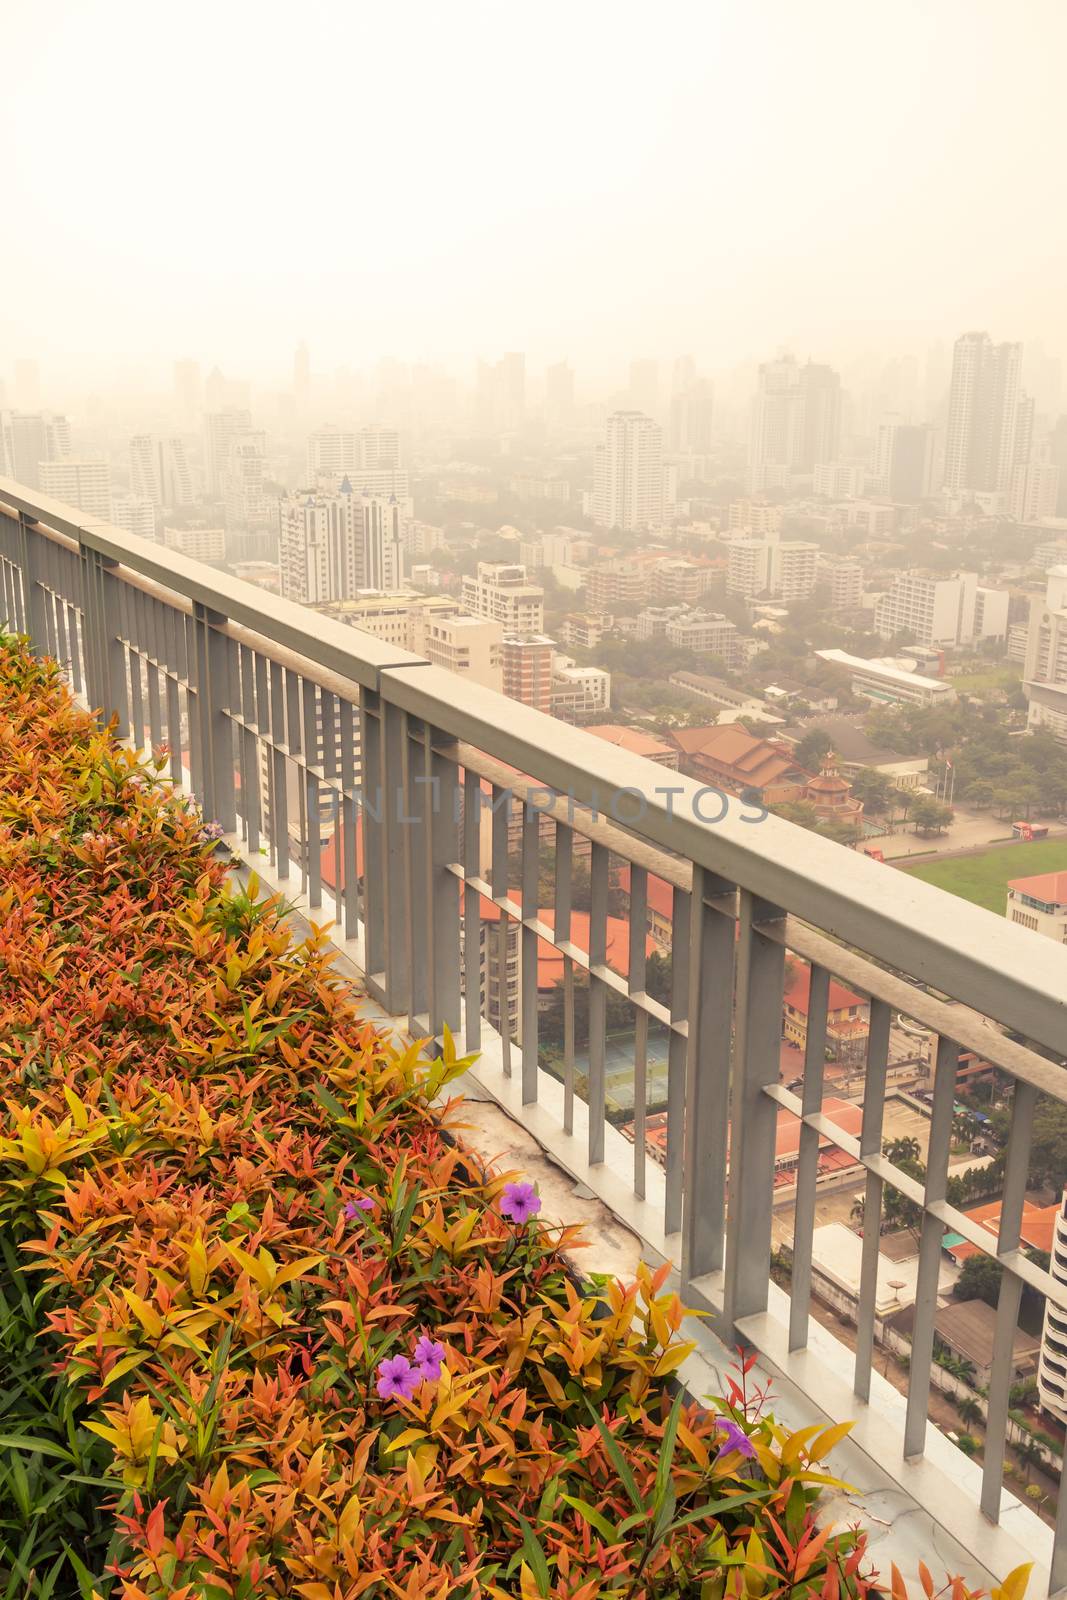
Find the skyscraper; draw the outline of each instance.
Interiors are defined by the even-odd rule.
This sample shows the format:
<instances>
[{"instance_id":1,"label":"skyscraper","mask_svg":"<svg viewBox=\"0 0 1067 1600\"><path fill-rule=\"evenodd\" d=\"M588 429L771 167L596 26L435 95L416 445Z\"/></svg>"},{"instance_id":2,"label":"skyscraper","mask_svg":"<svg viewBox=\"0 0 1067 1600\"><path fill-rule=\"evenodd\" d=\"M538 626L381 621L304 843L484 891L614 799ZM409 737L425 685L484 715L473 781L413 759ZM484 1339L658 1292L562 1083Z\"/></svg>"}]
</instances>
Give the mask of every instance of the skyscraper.
<instances>
[{"instance_id":1,"label":"skyscraper","mask_svg":"<svg viewBox=\"0 0 1067 1600\"><path fill-rule=\"evenodd\" d=\"M944 489L956 494L1009 491L1021 441L1019 437L1020 377L1023 346L1019 343L993 344L987 332L971 332L961 335L955 342L949 400L944 476Z\"/></svg>"},{"instance_id":2,"label":"skyscraper","mask_svg":"<svg viewBox=\"0 0 1067 1600\"><path fill-rule=\"evenodd\" d=\"M398 470L400 465L399 433L395 430L377 425L367 426L359 430L340 430L328 425L309 434L307 449L307 476L309 484L314 484L322 476L350 474L357 480L363 471L375 473Z\"/></svg>"},{"instance_id":3,"label":"skyscraper","mask_svg":"<svg viewBox=\"0 0 1067 1600\"><path fill-rule=\"evenodd\" d=\"M299 493L281 501L279 561L282 593L289 598L311 604L354 598L359 589L395 590L403 583L405 525L411 514L411 504L395 497L360 494L346 477L337 493Z\"/></svg>"},{"instance_id":4,"label":"skyscraper","mask_svg":"<svg viewBox=\"0 0 1067 1600\"><path fill-rule=\"evenodd\" d=\"M245 408L231 408L208 413L204 419L204 448L206 491L209 497L220 497L222 486L222 474L228 460L231 442L238 436L251 431L251 413Z\"/></svg>"},{"instance_id":5,"label":"skyscraper","mask_svg":"<svg viewBox=\"0 0 1067 1600\"><path fill-rule=\"evenodd\" d=\"M605 443L596 448L594 464L593 519L599 526L638 529L660 525L664 510L664 471L662 455L662 430L652 418L638 411L617 411L607 419Z\"/></svg>"},{"instance_id":6,"label":"skyscraper","mask_svg":"<svg viewBox=\"0 0 1067 1600\"><path fill-rule=\"evenodd\" d=\"M879 424L876 437L872 488L896 501L911 503L927 498L933 492L933 429L927 425L915 425L890 417Z\"/></svg>"},{"instance_id":7,"label":"skyscraper","mask_svg":"<svg viewBox=\"0 0 1067 1600\"><path fill-rule=\"evenodd\" d=\"M171 508L189 505L193 500L192 478L186 454L184 440L177 436L163 436L140 434L130 439L131 493L137 497L150 499L157 506Z\"/></svg>"},{"instance_id":8,"label":"skyscraper","mask_svg":"<svg viewBox=\"0 0 1067 1600\"><path fill-rule=\"evenodd\" d=\"M695 379L686 388L678 390L672 395L671 408L670 446L673 451L695 454L705 454L711 450L713 406L713 390L710 381Z\"/></svg>"},{"instance_id":9,"label":"skyscraper","mask_svg":"<svg viewBox=\"0 0 1067 1600\"><path fill-rule=\"evenodd\" d=\"M837 459L841 419L841 394L839 373L827 365L808 362L801 368L791 355L760 365L757 390L752 409L749 456L750 479L753 490L784 486L792 475L811 473L817 464Z\"/></svg>"},{"instance_id":10,"label":"skyscraper","mask_svg":"<svg viewBox=\"0 0 1067 1600\"><path fill-rule=\"evenodd\" d=\"M30 488L39 488L39 463L61 460L71 454L70 424L67 417L46 412L0 411L0 473Z\"/></svg>"}]
</instances>

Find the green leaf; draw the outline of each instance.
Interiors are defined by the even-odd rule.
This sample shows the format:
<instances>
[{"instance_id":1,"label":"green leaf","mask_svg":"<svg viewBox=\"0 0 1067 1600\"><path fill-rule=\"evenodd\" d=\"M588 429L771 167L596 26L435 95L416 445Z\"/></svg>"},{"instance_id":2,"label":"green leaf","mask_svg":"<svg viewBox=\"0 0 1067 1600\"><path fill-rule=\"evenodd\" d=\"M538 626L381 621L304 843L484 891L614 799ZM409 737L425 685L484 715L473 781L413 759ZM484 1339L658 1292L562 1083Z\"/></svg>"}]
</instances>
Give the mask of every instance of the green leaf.
<instances>
[{"instance_id":1,"label":"green leaf","mask_svg":"<svg viewBox=\"0 0 1067 1600\"><path fill-rule=\"evenodd\" d=\"M585 1396L588 1407L601 1434L605 1447L632 1504L636 1510L643 1511L647 1509L639 1491L630 1467L613 1435L592 1403Z\"/></svg>"},{"instance_id":2,"label":"green leaf","mask_svg":"<svg viewBox=\"0 0 1067 1600\"><path fill-rule=\"evenodd\" d=\"M618 1542L615 1529L609 1520L585 1501L569 1495L564 1494L561 1498L569 1505L588 1523L613 1545Z\"/></svg>"},{"instance_id":3,"label":"green leaf","mask_svg":"<svg viewBox=\"0 0 1067 1600\"><path fill-rule=\"evenodd\" d=\"M25 1435L0 1435L0 1449L6 1448L24 1450L29 1452L53 1456L73 1464L76 1458L68 1450L52 1441Z\"/></svg>"},{"instance_id":4,"label":"green leaf","mask_svg":"<svg viewBox=\"0 0 1067 1600\"><path fill-rule=\"evenodd\" d=\"M658 1512L666 1491L670 1484L672 1466L676 1447L679 1422L683 1396L683 1390L679 1389L675 1397L662 1439L656 1478L654 1503Z\"/></svg>"},{"instance_id":5,"label":"green leaf","mask_svg":"<svg viewBox=\"0 0 1067 1600\"><path fill-rule=\"evenodd\" d=\"M544 1551L531 1526L521 1514L516 1512L516 1516L523 1532L523 1550L538 1587L540 1596L548 1597L551 1581L551 1577L547 1560Z\"/></svg>"}]
</instances>

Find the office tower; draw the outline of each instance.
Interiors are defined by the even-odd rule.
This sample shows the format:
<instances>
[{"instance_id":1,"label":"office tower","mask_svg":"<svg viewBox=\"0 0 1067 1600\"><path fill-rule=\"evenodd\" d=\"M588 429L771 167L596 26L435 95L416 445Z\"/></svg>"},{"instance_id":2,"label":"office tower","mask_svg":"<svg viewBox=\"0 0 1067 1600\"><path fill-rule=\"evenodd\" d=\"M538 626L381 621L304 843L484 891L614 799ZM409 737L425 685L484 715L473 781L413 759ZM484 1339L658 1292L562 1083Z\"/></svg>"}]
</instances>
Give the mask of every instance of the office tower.
<instances>
[{"instance_id":1,"label":"office tower","mask_svg":"<svg viewBox=\"0 0 1067 1600\"><path fill-rule=\"evenodd\" d=\"M175 397L185 422L191 424L200 411L202 400L202 383L199 363L191 359L176 360L173 369L173 380Z\"/></svg>"},{"instance_id":2,"label":"office tower","mask_svg":"<svg viewBox=\"0 0 1067 1600\"><path fill-rule=\"evenodd\" d=\"M152 498L129 494L112 495L110 519L113 525L138 537L154 542L157 537L157 510Z\"/></svg>"},{"instance_id":3,"label":"office tower","mask_svg":"<svg viewBox=\"0 0 1067 1600\"><path fill-rule=\"evenodd\" d=\"M14 361L14 375L13 396L16 406L25 411L37 411L40 401L40 376L38 363L35 359L19 358Z\"/></svg>"},{"instance_id":4,"label":"office tower","mask_svg":"<svg viewBox=\"0 0 1067 1600\"><path fill-rule=\"evenodd\" d=\"M545 372L545 418L549 426L565 426L573 417L575 387L574 372L567 361L550 365Z\"/></svg>"},{"instance_id":5,"label":"office tower","mask_svg":"<svg viewBox=\"0 0 1067 1600\"><path fill-rule=\"evenodd\" d=\"M1031 729L1046 729L1062 742L1067 743L1067 565L1053 565L1048 571L1045 598L1032 600L1023 675L1024 687L1029 702L1028 725Z\"/></svg>"},{"instance_id":6,"label":"office tower","mask_svg":"<svg viewBox=\"0 0 1067 1600\"><path fill-rule=\"evenodd\" d=\"M149 499L157 506L171 508L190 505L193 501L192 477L187 459L184 440L180 437L139 434L130 440L131 492L136 496Z\"/></svg>"},{"instance_id":7,"label":"office tower","mask_svg":"<svg viewBox=\"0 0 1067 1600\"><path fill-rule=\"evenodd\" d=\"M109 521L111 511L111 471L109 462L102 458L79 458L67 457L57 461L43 460L39 466L39 486L42 493L78 509L89 517Z\"/></svg>"},{"instance_id":8,"label":"office tower","mask_svg":"<svg viewBox=\"0 0 1067 1600\"><path fill-rule=\"evenodd\" d=\"M39 488L39 466L41 462L60 460L71 454L70 424L66 417L46 412L33 413L6 411L0 414L0 474L11 478L29 488Z\"/></svg>"},{"instance_id":9,"label":"office tower","mask_svg":"<svg viewBox=\"0 0 1067 1600\"><path fill-rule=\"evenodd\" d=\"M713 388L709 381L695 379L685 388L675 390L671 402L670 448L674 451L691 454L707 454L712 448Z\"/></svg>"},{"instance_id":10,"label":"office tower","mask_svg":"<svg viewBox=\"0 0 1067 1600\"><path fill-rule=\"evenodd\" d=\"M360 589L391 590L403 584L406 525L411 513L410 503L397 498L359 493L346 478L337 493L302 493L286 497L280 504L280 536L279 559L282 594L300 602L314 604L354 598Z\"/></svg>"},{"instance_id":11,"label":"office tower","mask_svg":"<svg viewBox=\"0 0 1067 1600\"><path fill-rule=\"evenodd\" d=\"M225 509L225 523L228 530L254 530L268 527L273 517L273 503L266 490L266 434L258 430L250 430L232 437L224 469L221 474L221 488Z\"/></svg>"},{"instance_id":12,"label":"office tower","mask_svg":"<svg viewBox=\"0 0 1067 1600\"><path fill-rule=\"evenodd\" d=\"M607 419L605 443L597 447L594 460L593 520L601 527L635 530L660 525L664 509L664 473L662 455L662 430L652 418L638 411L618 411Z\"/></svg>"},{"instance_id":13,"label":"office tower","mask_svg":"<svg viewBox=\"0 0 1067 1600\"><path fill-rule=\"evenodd\" d=\"M962 334L955 344L950 388L943 487L951 493L1006 492L1011 488L1011 471L1017 460L1022 344L1014 343L993 344L987 332L973 332Z\"/></svg>"},{"instance_id":14,"label":"office tower","mask_svg":"<svg viewBox=\"0 0 1067 1600\"><path fill-rule=\"evenodd\" d=\"M398 430L371 424L359 430L340 430L328 425L309 434L307 448L307 474L309 485L323 477L351 475L363 487L365 474L400 473L400 441ZM407 495L407 482L405 473L402 488L394 483L389 485L390 492ZM382 487L379 483L374 483L375 493Z\"/></svg>"},{"instance_id":15,"label":"office tower","mask_svg":"<svg viewBox=\"0 0 1067 1600\"><path fill-rule=\"evenodd\" d=\"M238 435L251 432L251 414L246 408L230 408L209 412L204 419L204 447L206 491L209 498L219 498L222 488L222 474L227 462L231 443Z\"/></svg>"},{"instance_id":16,"label":"office tower","mask_svg":"<svg viewBox=\"0 0 1067 1600\"><path fill-rule=\"evenodd\" d=\"M542 633L544 593L542 586L529 583L525 566L511 563L479 562L476 574L463 576L460 601L469 612L500 623L506 634L521 638L528 638Z\"/></svg>"},{"instance_id":17,"label":"office tower","mask_svg":"<svg viewBox=\"0 0 1067 1600\"><path fill-rule=\"evenodd\" d=\"M929 497L933 491L934 431L931 426L907 424L896 418L888 418L879 424L876 434L872 488L898 502L915 503Z\"/></svg>"},{"instance_id":18,"label":"office tower","mask_svg":"<svg viewBox=\"0 0 1067 1600\"><path fill-rule=\"evenodd\" d=\"M791 355L760 366L756 393L752 409L749 450L749 471L751 487L757 491L787 485L792 475L811 473L818 463L837 460L841 422L841 395L839 374L829 366L808 362L801 368Z\"/></svg>"}]
</instances>

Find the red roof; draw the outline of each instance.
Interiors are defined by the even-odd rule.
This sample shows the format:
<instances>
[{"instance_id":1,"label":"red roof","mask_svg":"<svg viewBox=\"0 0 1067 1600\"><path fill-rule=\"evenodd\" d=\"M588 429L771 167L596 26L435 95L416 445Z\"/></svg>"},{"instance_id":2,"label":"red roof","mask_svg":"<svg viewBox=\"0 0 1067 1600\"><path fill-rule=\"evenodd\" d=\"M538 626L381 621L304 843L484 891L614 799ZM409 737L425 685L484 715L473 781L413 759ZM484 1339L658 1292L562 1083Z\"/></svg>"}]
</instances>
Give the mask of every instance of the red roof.
<instances>
[{"instance_id":1,"label":"red roof","mask_svg":"<svg viewBox=\"0 0 1067 1600\"><path fill-rule=\"evenodd\" d=\"M852 1102L834 1097L826 1097L821 1108L822 1114L830 1120L845 1133L855 1137L860 1135L862 1120L862 1107ZM778 1113L776 1140L776 1164L799 1154L801 1127L800 1119L791 1112L783 1108ZM820 1135L820 1166L830 1152L838 1149L827 1137ZM840 1153L846 1157L843 1165L853 1165L853 1158L845 1152Z\"/></svg>"},{"instance_id":2,"label":"red roof","mask_svg":"<svg viewBox=\"0 0 1067 1600\"><path fill-rule=\"evenodd\" d=\"M1050 904L1067 904L1067 871L1057 871L1009 881L1008 887L1012 890Z\"/></svg>"},{"instance_id":3,"label":"red roof","mask_svg":"<svg viewBox=\"0 0 1067 1600\"><path fill-rule=\"evenodd\" d=\"M1058 1204L1045 1207L1038 1206L1029 1201L1024 1201L1020 1232L1021 1241L1025 1246L1047 1254L1051 1253L1055 1227L1060 1208ZM995 1239L999 1230L1002 1201L995 1200L967 1210L966 1215L979 1224ZM963 1241L948 1251L958 1265L981 1251L968 1241Z\"/></svg>"},{"instance_id":4,"label":"red roof","mask_svg":"<svg viewBox=\"0 0 1067 1600\"><path fill-rule=\"evenodd\" d=\"M673 915L673 886L663 879L649 874L647 878L646 897L648 908L669 921ZM631 863L625 862L619 870L619 886L628 896L631 891Z\"/></svg>"},{"instance_id":5,"label":"red roof","mask_svg":"<svg viewBox=\"0 0 1067 1600\"><path fill-rule=\"evenodd\" d=\"M673 755L673 747L662 740L641 731L623 725L613 724L587 726L584 731L631 753L648 757L668 755Z\"/></svg>"},{"instance_id":6,"label":"red roof","mask_svg":"<svg viewBox=\"0 0 1067 1600\"><path fill-rule=\"evenodd\" d=\"M807 1017L811 979L811 968L806 962L798 962L792 969L792 975L784 993L785 1004ZM866 999L835 980L831 978L828 995L828 1007L831 1012L867 1005Z\"/></svg>"},{"instance_id":7,"label":"red roof","mask_svg":"<svg viewBox=\"0 0 1067 1600\"><path fill-rule=\"evenodd\" d=\"M609 916L606 920L606 961L608 966L622 977L627 977L629 970L629 923L625 919ZM564 980L564 953L545 940L538 939L538 990L548 990ZM575 910L571 912L569 942L587 956L590 944L590 913ZM479 908L482 921L497 923L503 913L500 907L483 896L479 896ZM554 930L554 909L540 909L537 918ZM657 954L657 946L651 936L646 935L645 946L646 957Z\"/></svg>"}]
</instances>

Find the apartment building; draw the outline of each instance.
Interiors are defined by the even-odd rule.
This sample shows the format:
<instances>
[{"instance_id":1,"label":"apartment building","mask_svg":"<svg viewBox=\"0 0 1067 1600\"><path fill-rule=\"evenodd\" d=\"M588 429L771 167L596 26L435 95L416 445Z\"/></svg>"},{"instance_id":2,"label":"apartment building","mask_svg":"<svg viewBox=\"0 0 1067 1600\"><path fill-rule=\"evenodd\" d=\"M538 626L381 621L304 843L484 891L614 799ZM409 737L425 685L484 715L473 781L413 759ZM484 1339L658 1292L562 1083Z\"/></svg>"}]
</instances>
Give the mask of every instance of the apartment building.
<instances>
[{"instance_id":1,"label":"apartment building","mask_svg":"<svg viewBox=\"0 0 1067 1600\"><path fill-rule=\"evenodd\" d=\"M471 613L499 623L506 634L516 638L530 638L543 632L544 610L544 591L540 586L529 582L525 566L521 564L479 562L476 574L463 576L461 598L463 606Z\"/></svg>"},{"instance_id":2,"label":"apartment building","mask_svg":"<svg viewBox=\"0 0 1067 1600\"><path fill-rule=\"evenodd\" d=\"M874 624L876 633L887 639L902 634L924 645L951 649L972 641L975 636L975 615L977 575L965 572L944 576L915 571L902 573L888 592L880 596L875 604Z\"/></svg>"},{"instance_id":3,"label":"apartment building","mask_svg":"<svg viewBox=\"0 0 1067 1600\"><path fill-rule=\"evenodd\" d=\"M648 597L648 574L644 567L637 563L619 559L613 559L588 569L585 578L585 597L590 610L594 612L612 612L620 608L625 608Z\"/></svg>"},{"instance_id":4,"label":"apartment building","mask_svg":"<svg viewBox=\"0 0 1067 1600\"><path fill-rule=\"evenodd\" d=\"M817 495L836 500L859 497L864 494L866 478L866 466L862 463L847 461L833 461L816 464L813 474L813 492Z\"/></svg>"},{"instance_id":5,"label":"apartment building","mask_svg":"<svg viewBox=\"0 0 1067 1600\"><path fill-rule=\"evenodd\" d=\"M1061 944L1067 944L1067 871L1040 874L1009 881L1007 888L1006 916L1008 920L1052 939Z\"/></svg>"},{"instance_id":6,"label":"apartment building","mask_svg":"<svg viewBox=\"0 0 1067 1600\"><path fill-rule=\"evenodd\" d=\"M568 657L556 655L553 667L550 710L552 714L565 720L579 720L589 715L604 713L611 708L611 675L606 670L594 667L579 667Z\"/></svg>"},{"instance_id":7,"label":"apartment building","mask_svg":"<svg viewBox=\"0 0 1067 1600\"><path fill-rule=\"evenodd\" d=\"M40 489L39 468L41 463L58 461L71 454L71 433L69 420L65 416L47 412L26 412L14 410L0 410L0 474L11 478L29 488Z\"/></svg>"},{"instance_id":8,"label":"apartment building","mask_svg":"<svg viewBox=\"0 0 1067 1600\"><path fill-rule=\"evenodd\" d=\"M288 598L311 604L354 598L361 589L396 590L403 584L405 508L396 500L355 493L348 479L344 479L341 494L302 493L286 497L279 506L280 522L279 561L282 593Z\"/></svg>"},{"instance_id":9,"label":"apartment building","mask_svg":"<svg viewBox=\"0 0 1067 1600\"><path fill-rule=\"evenodd\" d=\"M1031 729L1046 729L1067 744L1067 563L1048 568L1045 597L1032 601L1024 668L1024 687L1028 700L1028 724Z\"/></svg>"},{"instance_id":10,"label":"apartment building","mask_svg":"<svg viewBox=\"0 0 1067 1600\"><path fill-rule=\"evenodd\" d=\"M164 436L144 433L133 436L129 442L131 494L151 500L158 507L172 509L192 505L194 501L193 481L184 439L175 435Z\"/></svg>"},{"instance_id":11,"label":"apartment building","mask_svg":"<svg viewBox=\"0 0 1067 1600\"><path fill-rule=\"evenodd\" d=\"M862 604L863 594L863 567L857 562L819 558L817 562L817 583L828 588L830 605L835 612L854 610Z\"/></svg>"},{"instance_id":12,"label":"apartment building","mask_svg":"<svg viewBox=\"0 0 1067 1600\"><path fill-rule=\"evenodd\" d=\"M554 646L553 641L542 634L535 634L527 637L504 634L501 649L503 691L508 697L547 713L551 710Z\"/></svg>"},{"instance_id":13,"label":"apartment building","mask_svg":"<svg viewBox=\"0 0 1067 1600\"><path fill-rule=\"evenodd\" d=\"M420 594L408 591L389 592L365 590L357 593L354 597L320 606L324 613L404 649L424 655L427 628L432 621L456 615L459 611L458 602L446 596Z\"/></svg>"},{"instance_id":14,"label":"apartment building","mask_svg":"<svg viewBox=\"0 0 1067 1600\"><path fill-rule=\"evenodd\" d=\"M1050 1301L1046 1302L1038 1371L1039 1398L1041 1406L1061 1422L1067 1422L1067 1313ZM1067 1287L1067 1193L1064 1194L1055 1224L1049 1269L1056 1282Z\"/></svg>"},{"instance_id":15,"label":"apartment building","mask_svg":"<svg viewBox=\"0 0 1067 1600\"><path fill-rule=\"evenodd\" d=\"M666 559L654 563L651 572L651 595L654 600L666 604L694 605L707 595L718 579L717 569L706 564L680 559Z\"/></svg>"},{"instance_id":16,"label":"apartment building","mask_svg":"<svg viewBox=\"0 0 1067 1600\"><path fill-rule=\"evenodd\" d=\"M612 617L604 615L572 614L564 618L560 628L560 637L563 643L571 648L596 649L611 626Z\"/></svg>"},{"instance_id":17,"label":"apartment building","mask_svg":"<svg viewBox=\"0 0 1067 1600\"><path fill-rule=\"evenodd\" d=\"M90 517L109 521L112 507L110 463L104 458L75 458L70 456L54 461L44 460L39 463L39 487L44 494L79 509Z\"/></svg>"},{"instance_id":18,"label":"apartment building","mask_svg":"<svg viewBox=\"0 0 1067 1600\"><path fill-rule=\"evenodd\" d=\"M695 610L668 618L665 628L665 636L667 644L699 654L720 657L729 665L734 665L737 654L737 628L728 618L718 613Z\"/></svg>"},{"instance_id":19,"label":"apartment building","mask_svg":"<svg viewBox=\"0 0 1067 1600\"><path fill-rule=\"evenodd\" d=\"M776 535L767 539L735 538L729 543L726 588L728 593L750 600L760 597L791 601L808 597L816 588L819 553L819 546L805 541L781 541Z\"/></svg>"},{"instance_id":20,"label":"apartment building","mask_svg":"<svg viewBox=\"0 0 1067 1600\"><path fill-rule=\"evenodd\" d=\"M162 541L165 546L193 560L218 563L224 561L226 552L226 530L221 527L212 527L198 523L181 527L163 526Z\"/></svg>"},{"instance_id":21,"label":"apartment building","mask_svg":"<svg viewBox=\"0 0 1067 1600\"><path fill-rule=\"evenodd\" d=\"M430 615L426 620L423 641L423 652L432 664L442 667L484 687L500 692L505 687L502 663L502 637L499 625L485 618L460 614L450 616Z\"/></svg>"},{"instance_id":22,"label":"apartment building","mask_svg":"<svg viewBox=\"0 0 1067 1600\"><path fill-rule=\"evenodd\" d=\"M154 542L157 537L157 510L151 499L131 494L113 495L111 501L110 520L113 525L138 537Z\"/></svg>"}]
</instances>

